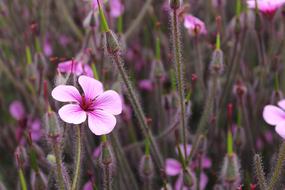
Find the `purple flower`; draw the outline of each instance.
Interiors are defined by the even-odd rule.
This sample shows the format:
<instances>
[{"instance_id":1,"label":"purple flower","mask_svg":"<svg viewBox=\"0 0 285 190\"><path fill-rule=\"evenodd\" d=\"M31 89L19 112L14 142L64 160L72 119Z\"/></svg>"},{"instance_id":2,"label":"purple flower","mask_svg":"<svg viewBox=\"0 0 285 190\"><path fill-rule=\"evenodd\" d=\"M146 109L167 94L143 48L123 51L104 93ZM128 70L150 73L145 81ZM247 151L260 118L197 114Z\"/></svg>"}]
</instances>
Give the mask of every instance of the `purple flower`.
<instances>
[{"instance_id":1,"label":"purple flower","mask_svg":"<svg viewBox=\"0 0 285 190\"><path fill-rule=\"evenodd\" d=\"M151 80L145 79L138 82L140 83L138 85L140 89L147 91L152 91L153 89L153 82Z\"/></svg>"},{"instance_id":2,"label":"purple flower","mask_svg":"<svg viewBox=\"0 0 285 190\"><path fill-rule=\"evenodd\" d=\"M66 73L72 73L78 76L83 74L88 76L93 77L93 73L91 67L89 65L85 64L84 64L80 61L71 60L63 62L62 62L58 64L58 68L57 68L59 72Z\"/></svg>"},{"instance_id":3,"label":"purple flower","mask_svg":"<svg viewBox=\"0 0 285 190\"><path fill-rule=\"evenodd\" d=\"M39 141L42 135L41 128L41 124L40 119L37 118L35 119L27 115L23 105L20 101L16 100L10 104L9 109L10 113L13 118L19 122L19 126L16 130L16 139L22 144L24 143L23 139L22 139L25 129L28 129L31 134L31 137L33 141Z\"/></svg>"},{"instance_id":4,"label":"purple flower","mask_svg":"<svg viewBox=\"0 0 285 190\"><path fill-rule=\"evenodd\" d=\"M24 119L26 117L26 113L23 105L20 101L16 100L14 101L10 104L9 109L11 115L14 119L18 121Z\"/></svg>"},{"instance_id":5,"label":"purple flower","mask_svg":"<svg viewBox=\"0 0 285 190\"><path fill-rule=\"evenodd\" d=\"M257 5L260 12L264 13L264 14L269 16L272 17L274 15L278 8L280 8L285 2L285 0L257 0ZM255 2L256 0L247 0L247 4L249 8L254 9L256 8L256 4Z\"/></svg>"},{"instance_id":6,"label":"purple flower","mask_svg":"<svg viewBox=\"0 0 285 190\"><path fill-rule=\"evenodd\" d=\"M182 166L180 162L174 159L170 158L167 158L169 159L166 159L165 171L168 176L177 176L178 174L178 177L175 183L175 190L179 190L181 189L186 190L190 189L184 186L183 188L183 170ZM200 188L201 190L205 189L206 186L208 182L208 178L206 174L202 171L200 177ZM202 158L202 169L211 167L211 160L210 160L207 158ZM191 145L187 145L186 148L186 154L188 157L191 151ZM187 167L194 169L199 166L198 165L195 161L190 165ZM180 145L180 148L184 157L185 157L184 145ZM194 173L191 173L191 175L194 175Z\"/></svg>"},{"instance_id":7,"label":"purple flower","mask_svg":"<svg viewBox=\"0 0 285 190\"><path fill-rule=\"evenodd\" d=\"M58 112L61 119L66 122L72 124L80 124L84 122L88 117L88 125L91 131L96 135L102 135L110 133L114 128L116 124L116 118L113 116L120 114L122 110L122 103L121 98L117 92L110 90L104 92L102 83L99 81L87 76L83 75L79 77L78 81L83 91L82 96L79 92L74 86L68 85L60 85L53 89L52 93L53 99L63 102L72 102L60 108Z\"/></svg>"},{"instance_id":8,"label":"purple flower","mask_svg":"<svg viewBox=\"0 0 285 190\"><path fill-rule=\"evenodd\" d=\"M184 26L188 31L191 36L199 35L203 34L207 34L207 32L204 22L199 19L198 18L193 16L193 15L188 14L184 16Z\"/></svg>"},{"instance_id":9,"label":"purple flower","mask_svg":"<svg viewBox=\"0 0 285 190\"><path fill-rule=\"evenodd\" d=\"M263 112L263 117L267 124L271 125L275 126L275 130L284 140L285 138L285 100L282 100L278 102L278 106L270 105L265 106Z\"/></svg>"},{"instance_id":10,"label":"purple flower","mask_svg":"<svg viewBox=\"0 0 285 190\"><path fill-rule=\"evenodd\" d=\"M121 1L122 0L109 0L110 10L110 16L114 18L116 18L122 15L124 11L124 7ZM97 0L93 0L93 9L96 10L98 9L98 5ZM99 0L99 1L102 6L103 1L101 0Z\"/></svg>"}]
</instances>

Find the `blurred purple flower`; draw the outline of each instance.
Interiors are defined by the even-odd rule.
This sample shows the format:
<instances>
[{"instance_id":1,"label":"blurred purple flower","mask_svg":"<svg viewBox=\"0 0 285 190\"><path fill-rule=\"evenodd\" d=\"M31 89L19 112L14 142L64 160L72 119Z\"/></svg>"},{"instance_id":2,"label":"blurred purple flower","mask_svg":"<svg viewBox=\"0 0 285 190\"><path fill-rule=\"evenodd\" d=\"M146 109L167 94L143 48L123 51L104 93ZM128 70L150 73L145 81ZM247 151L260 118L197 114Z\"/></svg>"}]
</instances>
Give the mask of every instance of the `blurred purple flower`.
<instances>
[{"instance_id":1,"label":"blurred purple flower","mask_svg":"<svg viewBox=\"0 0 285 190\"><path fill-rule=\"evenodd\" d=\"M116 91L110 90L104 92L102 83L96 79L83 75L79 77L78 81L85 95L81 95L77 89L73 86L69 85L60 85L53 89L52 94L53 98L61 102L73 102L60 108L58 112L61 119L68 123L75 124L79 124L84 122L88 115L88 125L91 131L96 135L102 135L110 133L114 128L116 124L116 118L113 116L122 113L122 103L120 95Z\"/></svg>"},{"instance_id":2,"label":"blurred purple flower","mask_svg":"<svg viewBox=\"0 0 285 190\"><path fill-rule=\"evenodd\" d=\"M116 18L122 15L124 11L124 7L121 1L122 0L109 0L108 2L110 6L110 16L114 18ZM97 0L93 0L93 9L96 10L98 9L98 5ZM103 1L101 0L99 0L99 1L102 6Z\"/></svg>"},{"instance_id":3,"label":"blurred purple flower","mask_svg":"<svg viewBox=\"0 0 285 190\"><path fill-rule=\"evenodd\" d=\"M40 119L36 118L37 119L32 118L27 115L23 105L20 101L16 100L10 104L9 109L11 116L20 123L18 128L16 130L16 138L22 145L24 142L22 138L24 131L27 128L31 134L31 137L33 141L39 141L42 135L41 128L41 123Z\"/></svg>"},{"instance_id":4,"label":"blurred purple flower","mask_svg":"<svg viewBox=\"0 0 285 190\"><path fill-rule=\"evenodd\" d=\"M138 85L140 89L147 91L152 91L153 89L153 84L151 80L145 79L138 82L140 83Z\"/></svg>"},{"instance_id":5,"label":"blurred purple flower","mask_svg":"<svg viewBox=\"0 0 285 190\"><path fill-rule=\"evenodd\" d=\"M44 41L44 49L43 47L44 51L44 54L47 56L51 56L53 52L53 51L49 38L48 34Z\"/></svg>"},{"instance_id":6,"label":"blurred purple flower","mask_svg":"<svg viewBox=\"0 0 285 190\"><path fill-rule=\"evenodd\" d=\"M91 68L88 64L84 64L80 61L73 60L69 60L69 61L62 62L58 64L58 68L57 68L59 72L66 73L72 73L78 76L83 74L89 76L89 77L93 77L93 72Z\"/></svg>"},{"instance_id":7,"label":"blurred purple flower","mask_svg":"<svg viewBox=\"0 0 285 190\"><path fill-rule=\"evenodd\" d=\"M274 15L278 8L280 8L285 2L285 0L257 0L257 4L259 11L271 17ZM256 8L256 0L247 0L247 4L249 8L254 9Z\"/></svg>"},{"instance_id":8,"label":"blurred purple flower","mask_svg":"<svg viewBox=\"0 0 285 190\"><path fill-rule=\"evenodd\" d=\"M165 171L167 175L171 176L175 176L179 175L176 181L175 186L175 190L180 190L181 188L184 190L188 190L187 186L182 188L183 182L183 170L182 166L180 162L174 159L170 158L169 158L167 159L166 160ZM202 171L200 175L200 183L199 185L201 190L205 189L206 186L208 182L208 178L206 174ZM207 158L202 158L202 169L210 168L211 166L211 160ZM186 148L186 154L188 157L191 151L191 145L187 145ZM199 166L197 162L196 164L195 160L191 165L188 166L193 169L194 169ZM185 157L184 145L180 145L180 148L182 151L183 156ZM193 173L190 175L194 175Z\"/></svg>"},{"instance_id":9,"label":"blurred purple flower","mask_svg":"<svg viewBox=\"0 0 285 190\"><path fill-rule=\"evenodd\" d=\"M275 130L284 140L285 138L285 100L282 100L278 102L278 106L270 105L265 106L263 110L263 117L267 124L271 125L275 126Z\"/></svg>"},{"instance_id":10,"label":"blurred purple flower","mask_svg":"<svg viewBox=\"0 0 285 190\"><path fill-rule=\"evenodd\" d=\"M198 18L193 16L194 15L186 14L184 17L184 26L188 31L191 36L194 36L203 34L207 34L206 26L205 26L204 22L199 19Z\"/></svg>"},{"instance_id":11,"label":"blurred purple flower","mask_svg":"<svg viewBox=\"0 0 285 190\"><path fill-rule=\"evenodd\" d=\"M23 105L20 101L16 100L14 101L10 104L9 109L11 115L14 119L18 121L24 119L26 117L26 113Z\"/></svg>"},{"instance_id":12,"label":"blurred purple flower","mask_svg":"<svg viewBox=\"0 0 285 190\"><path fill-rule=\"evenodd\" d=\"M87 181L89 182L85 183L82 189L83 190L93 190L93 186L91 181Z\"/></svg>"}]
</instances>

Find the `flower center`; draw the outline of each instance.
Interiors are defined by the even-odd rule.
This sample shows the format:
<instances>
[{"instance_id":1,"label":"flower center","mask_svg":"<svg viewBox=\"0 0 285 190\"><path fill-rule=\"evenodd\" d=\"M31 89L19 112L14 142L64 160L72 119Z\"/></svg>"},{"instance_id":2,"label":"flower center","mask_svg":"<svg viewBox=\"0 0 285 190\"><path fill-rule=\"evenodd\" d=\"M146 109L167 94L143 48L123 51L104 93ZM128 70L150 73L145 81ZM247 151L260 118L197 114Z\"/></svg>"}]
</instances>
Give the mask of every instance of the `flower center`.
<instances>
[{"instance_id":1,"label":"flower center","mask_svg":"<svg viewBox=\"0 0 285 190\"><path fill-rule=\"evenodd\" d=\"M91 99L87 98L83 95L82 96L82 100L81 98L80 106L84 111L89 112L94 111L95 107L95 101Z\"/></svg>"}]
</instances>

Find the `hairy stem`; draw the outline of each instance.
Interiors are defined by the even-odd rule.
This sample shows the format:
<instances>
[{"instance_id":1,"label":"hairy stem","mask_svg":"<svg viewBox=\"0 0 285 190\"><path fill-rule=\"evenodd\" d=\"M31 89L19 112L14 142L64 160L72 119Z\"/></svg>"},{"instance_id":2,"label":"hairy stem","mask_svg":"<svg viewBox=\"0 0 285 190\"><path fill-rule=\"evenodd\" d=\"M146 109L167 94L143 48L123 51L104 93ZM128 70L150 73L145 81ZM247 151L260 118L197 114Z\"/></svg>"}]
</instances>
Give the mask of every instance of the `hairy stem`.
<instances>
[{"instance_id":1,"label":"hairy stem","mask_svg":"<svg viewBox=\"0 0 285 190\"><path fill-rule=\"evenodd\" d=\"M79 125L77 126L76 127L76 131L77 139L76 137L77 142L76 147L76 159L75 170L72 183L72 188L70 189L75 190L78 188L80 174L81 164L82 147L82 134L80 125Z\"/></svg>"},{"instance_id":2,"label":"hairy stem","mask_svg":"<svg viewBox=\"0 0 285 190\"><path fill-rule=\"evenodd\" d=\"M111 187L111 178L110 171L110 167L107 163L107 165L104 165L103 172L104 180L104 184L103 189L105 190L109 190L113 189Z\"/></svg>"},{"instance_id":3,"label":"hairy stem","mask_svg":"<svg viewBox=\"0 0 285 190\"><path fill-rule=\"evenodd\" d=\"M181 113L180 117L182 130L181 131L182 140L184 145L184 152L186 152L186 131L185 112L184 93L184 88L183 71L184 67L183 66L181 51L180 33L179 28L178 18L177 9L173 9L172 18L172 23L171 30L172 28L173 48L173 53L175 58L176 70L177 86L179 97L180 109Z\"/></svg>"},{"instance_id":4,"label":"hairy stem","mask_svg":"<svg viewBox=\"0 0 285 190\"><path fill-rule=\"evenodd\" d=\"M59 143L54 140L53 143L53 151L55 156L56 162L57 178L57 182L59 186L59 189L61 190L65 190L64 177L63 178L62 163L60 147Z\"/></svg>"},{"instance_id":5,"label":"hairy stem","mask_svg":"<svg viewBox=\"0 0 285 190\"><path fill-rule=\"evenodd\" d=\"M258 179L258 184L261 190L267 190L267 185L264 172L262 164L262 160L259 154L255 154L254 158L254 162L256 173L257 181Z\"/></svg>"},{"instance_id":6,"label":"hairy stem","mask_svg":"<svg viewBox=\"0 0 285 190\"><path fill-rule=\"evenodd\" d=\"M123 64L118 53L116 53L113 57L114 61L116 64L123 81L127 88L127 91L130 102L138 119L141 129L145 137L149 139L150 141L153 157L154 157L159 168L163 168L163 162L162 157L158 149L158 147L155 141L151 131L148 126L143 110L139 102L133 87L124 68Z\"/></svg>"},{"instance_id":7,"label":"hairy stem","mask_svg":"<svg viewBox=\"0 0 285 190\"><path fill-rule=\"evenodd\" d=\"M273 174L270 181L268 190L274 190L277 183L280 177L285 158L285 142L283 142L279 150L279 153L276 165L274 169Z\"/></svg>"}]
</instances>

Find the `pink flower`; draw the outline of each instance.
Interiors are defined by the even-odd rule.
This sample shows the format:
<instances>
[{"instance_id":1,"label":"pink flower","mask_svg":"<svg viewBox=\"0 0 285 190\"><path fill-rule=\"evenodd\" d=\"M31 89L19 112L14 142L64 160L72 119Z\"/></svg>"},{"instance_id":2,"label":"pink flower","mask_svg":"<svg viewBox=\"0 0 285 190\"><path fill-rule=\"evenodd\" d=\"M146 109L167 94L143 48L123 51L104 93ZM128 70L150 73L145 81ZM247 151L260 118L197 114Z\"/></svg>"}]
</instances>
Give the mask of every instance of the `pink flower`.
<instances>
[{"instance_id":1,"label":"pink flower","mask_svg":"<svg viewBox=\"0 0 285 190\"><path fill-rule=\"evenodd\" d=\"M14 101L10 104L9 109L11 116L15 119L19 121L20 120L24 119L26 117L26 113L23 105L20 101L16 100Z\"/></svg>"},{"instance_id":2,"label":"pink flower","mask_svg":"<svg viewBox=\"0 0 285 190\"><path fill-rule=\"evenodd\" d=\"M170 158L167 158L165 164L165 171L168 176L177 176L178 174L178 177L175 183L175 190L181 190L179 189L188 190L189 188L183 186L183 170L182 166L180 162L174 159ZM200 183L199 185L201 190L205 189L206 186L208 182L208 178L206 174L202 171L200 175ZM202 158L202 169L210 168L211 166L211 160L210 160L207 158ZM191 151L191 145L187 145L186 148L186 154L188 157ZM198 168L198 164L194 161L193 164L188 166L189 167L193 169L189 171L193 171L197 166ZM185 157L184 145L180 145L180 148L184 157ZM191 175L194 175L194 173L191 173ZM195 189L196 188L191 188L191 189Z\"/></svg>"},{"instance_id":3,"label":"pink flower","mask_svg":"<svg viewBox=\"0 0 285 190\"><path fill-rule=\"evenodd\" d=\"M140 89L147 91L152 91L153 89L153 82L151 80L145 79L138 82L140 83L138 85Z\"/></svg>"},{"instance_id":4,"label":"pink flower","mask_svg":"<svg viewBox=\"0 0 285 190\"><path fill-rule=\"evenodd\" d=\"M102 83L96 79L83 75L79 77L78 81L83 91L83 95L81 95L77 89L73 86L69 85L60 85L53 89L52 93L53 99L63 102L72 102L69 104L65 105L59 109L58 113L61 119L66 122L72 124L80 124L84 122L88 117L88 125L91 131L96 135L102 135L110 133L114 128L116 124L116 118L113 116L120 114L122 110L122 102L119 94L112 90L109 90L104 92Z\"/></svg>"},{"instance_id":5,"label":"pink flower","mask_svg":"<svg viewBox=\"0 0 285 190\"><path fill-rule=\"evenodd\" d=\"M57 68L59 72L66 73L72 73L79 76L80 75L84 74L88 76L93 77L93 72L90 66L86 64L84 64L80 61L73 60L69 60L58 64L58 68Z\"/></svg>"},{"instance_id":6,"label":"pink flower","mask_svg":"<svg viewBox=\"0 0 285 190\"><path fill-rule=\"evenodd\" d=\"M109 0L109 2L108 2L110 6L110 16L114 18L116 18L122 15L124 11L124 7L121 1L122 0ZM98 9L98 5L97 0L93 0L93 9L96 10ZM99 2L101 5L102 7L103 1L101 0L99 0Z\"/></svg>"},{"instance_id":7,"label":"pink flower","mask_svg":"<svg viewBox=\"0 0 285 190\"><path fill-rule=\"evenodd\" d=\"M280 8L285 2L285 0L257 0L257 5L259 10L263 13L271 17L274 15L278 8ZM247 0L247 4L249 8L254 9L256 8L255 0Z\"/></svg>"},{"instance_id":8,"label":"pink flower","mask_svg":"<svg viewBox=\"0 0 285 190\"><path fill-rule=\"evenodd\" d=\"M188 14L184 16L184 26L187 30L188 29L189 34L192 36L204 34L207 34L207 32L204 22L199 19L198 18L193 16L193 15Z\"/></svg>"},{"instance_id":9,"label":"pink flower","mask_svg":"<svg viewBox=\"0 0 285 190\"><path fill-rule=\"evenodd\" d=\"M27 115L23 105L20 101L16 100L12 102L9 107L10 114L11 114L13 118L19 122L19 126L16 130L16 138L22 145L24 142L22 138L25 130L28 129L31 135L32 140L35 141L39 141L42 136L41 127L41 123L39 119L37 117L36 119L32 118Z\"/></svg>"},{"instance_id":10,"label":"pink flower","mask_svg":"<svg viewBox=\"0 0 285 190\"><path fill-rule=\"evenodd\" d=\"M285 138L285 100L282 100L278 102L278 106L270 105L265 106L263 110L263 117L267 124L271 125L275 126L275 130L284 140Z\"/></svg>"}]
</instances>

